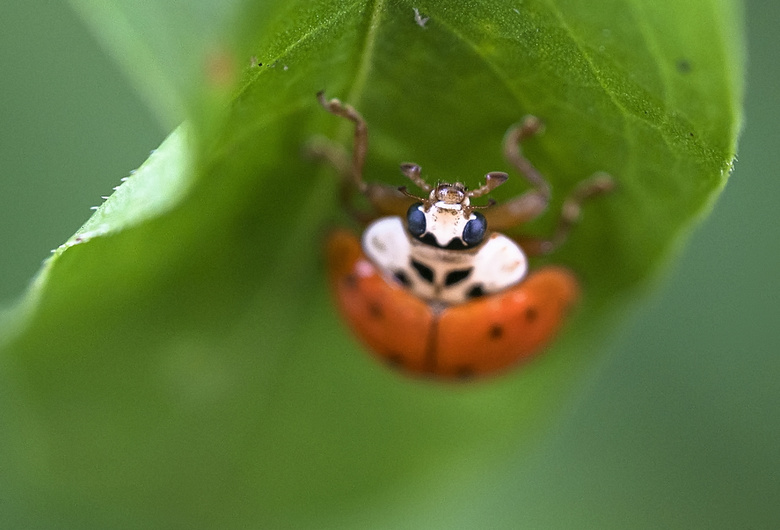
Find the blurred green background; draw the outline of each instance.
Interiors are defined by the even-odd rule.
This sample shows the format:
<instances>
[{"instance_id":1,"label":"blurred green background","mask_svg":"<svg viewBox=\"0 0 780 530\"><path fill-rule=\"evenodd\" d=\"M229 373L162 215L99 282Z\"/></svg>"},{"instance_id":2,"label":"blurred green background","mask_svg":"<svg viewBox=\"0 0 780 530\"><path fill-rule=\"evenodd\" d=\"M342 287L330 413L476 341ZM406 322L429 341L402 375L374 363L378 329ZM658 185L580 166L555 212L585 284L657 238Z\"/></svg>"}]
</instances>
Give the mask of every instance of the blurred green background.
<instances>
[{"instance_id":1,"label":"blurred green background","mask_svg":"<svg viewBox=\"0 0 780 530\"><path fill-rule=\"evenodd\" d=\"M611 353L588 377L588 384L558 426L533 456L521 455L505 469L506 496L480 500L471 512L479 519L457 521L469 527L482 525L486 513L500 521L502 504L524 504L529 526L540 528L780 528L780 296L780 239L777 235L780 153L777 131L780 115L777 26L780 21L780 3L772 0L748 0L747 7L749 50L746 123L734 174L712 215L696 232L652 297L641 301L615 334ZM7 305L20 293L50 251L68 238L89 216L93 207L155 148L174 125L157 123L124 77L66 4L1 2L0 7L0 125L0 298Z\"/></svg>"}]
</instances>

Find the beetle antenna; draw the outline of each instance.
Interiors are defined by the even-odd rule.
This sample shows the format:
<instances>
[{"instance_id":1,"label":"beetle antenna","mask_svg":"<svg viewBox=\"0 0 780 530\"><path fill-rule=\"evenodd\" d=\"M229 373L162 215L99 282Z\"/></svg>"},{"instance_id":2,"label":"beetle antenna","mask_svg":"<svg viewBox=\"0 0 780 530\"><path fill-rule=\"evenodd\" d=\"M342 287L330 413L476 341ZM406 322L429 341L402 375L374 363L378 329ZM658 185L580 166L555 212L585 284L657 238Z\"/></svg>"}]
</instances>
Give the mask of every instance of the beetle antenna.
<instances>
[{"instance_id":1,"label":"beetle antenna","mask_svg":"<svg viewBox=\"0 0 780 530\"><path fill-rule=\"evenodd\" d=\"M412 163L404 163L400 165L401 172L415 183L419 188L429 193L433 188L420 176L421 168L419 165Z\"/></svg>"},{"instance_id":2,"label":"beetle antenna","mask_svg":"<svg viewBox=\"0 0 780 530\"><path fill-rule=\"evenodd\" d=\"M485 184L474 190L468 191L468 196L474 198L482 196L490 192L497 187L506 182L508 178L508 174L503 172L489 172L485 178Z\"/></svg>"},{"instance_id":3,"label":"beetle antenna","mask_svg":"<svg viewBox=\"0 0 780 530\"><path fill-rule=\"evenodd\" d=\"M490 198L487 204L483 205L469 205L469 209L486 209L491 207L498 203L497 202L494 198Z\"/></svg>"},{"instance_id":4,"label":"beetle antenna","mask_svg":"<svg viewBox=\"0 0 780 530\"><path fill-rule=\"evenodd\" d=\"M406 196L415 199L419 201L425 202L429 199L425 198L422 198L409 192L406 186L402 186L398 188L398 191L405 195Z\"/></svg>"}]
</instances>

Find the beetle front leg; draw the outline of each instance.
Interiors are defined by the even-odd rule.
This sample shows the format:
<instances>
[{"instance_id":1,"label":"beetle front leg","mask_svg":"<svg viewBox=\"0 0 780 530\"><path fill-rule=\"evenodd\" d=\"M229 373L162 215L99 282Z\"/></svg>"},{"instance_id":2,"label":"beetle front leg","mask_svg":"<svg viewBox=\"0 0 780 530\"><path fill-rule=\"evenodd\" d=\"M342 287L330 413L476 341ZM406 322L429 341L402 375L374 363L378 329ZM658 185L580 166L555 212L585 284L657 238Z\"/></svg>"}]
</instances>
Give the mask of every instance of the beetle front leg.
<instances>
[{"instance_id":1,"label":"beetle front leg","mask_svg":"<svg viewBox=\"0 0 780 530\"><path fill-rule=\"evenodd\" d=\"M318 100L324 109L333 114L347 119L353 122L355 126L353 142L353 148L351 166L349 170L349 174L354 185L361 193L365 192L366 184L363 179L363 170L368 147L368 134L367 125L364 119L360 113L350 105L346 104L335 98L328 100L325 98L324 91L319 91L317 95Z\"/></svg>"},{"instance_id":2,"label":"beetle front leg","mask_svg":"<svg viewBox=\"0 0 780 530\"><path fill-rule=\"evenodd\" d=\"M338 144L323 136L318 135L311 138L304 146L303 154L308 158L318 161L325 161L337 171L343 180L347 181L349 185L352 185L352 171L350 155L342 145Z\"/></svg>"},{"instance_id":3,"label":"beetle front leg","mask_svg":"<svg viewBox=\"0 0 780 530\"><path fill-rule=\"evenodd\" d=\"M615 190L615 182L611 175L603 172L598 172L589 178L580 182L566 199L563 203L560 216L554 233L550 241L549 253L559 247L567 238L571 230L579 221L581 217L582 209L583 204L587 201Z\"/></svg>"},{"instance_id":4,"label":"beetle front leg","mask_svg":"<svg viewBox=\"0 0 780 530\"><path fill-rule=\"evenodd\" d=\"M319 141L312 144L309 151L316 156L328 160L344 177L341 189L341 196L345 206L355 219L364 224L381 215L402 215L411 203L410 199L395 187L383 184L364 182L363 171L368 148L368 134L367 123L359 112L353 107L335 98L329 100L325 98L324 91L319 91L317 98L323 108L332 114L349 120L355 124L353 143L353 150L351 160L343 149L327 142ZM367 198L375 211L371 213L360 212L352 206L352 190L356 190Z\"/></svg>"},{"instance_id":5,"label":"beetle front leg","mask_svg":"<svg viewBox=\"0 0 780 530\"><path fill-rule=\"evenodd\" d=\"M505 135L503 148L505 157L528 181L540 195L549 199L551 193L551 189L548 182L545 178L521 152L521 145L524 140L543 131L543 123L536 116L528 115L520 123L510 127Z\"/></svg>"},{"instance_id":6,"label":"beetle front leg","mask_svg":"<svg viewBox=\"0 0 780 530\"><path fill-rule=\"evenodd\" d=\"M544 125L537 117L529 115L525 117L523 121L509 128L504 138L503 149L506 160L532 185L533 189L513 199L491 208L485 212L490 228L496 230L502 231L530 221L536 218L545 211L549 203L551 192L550 184L544 177L521 152L521 145L524 140L542 131Z\"/></svg>"}]
</instances>

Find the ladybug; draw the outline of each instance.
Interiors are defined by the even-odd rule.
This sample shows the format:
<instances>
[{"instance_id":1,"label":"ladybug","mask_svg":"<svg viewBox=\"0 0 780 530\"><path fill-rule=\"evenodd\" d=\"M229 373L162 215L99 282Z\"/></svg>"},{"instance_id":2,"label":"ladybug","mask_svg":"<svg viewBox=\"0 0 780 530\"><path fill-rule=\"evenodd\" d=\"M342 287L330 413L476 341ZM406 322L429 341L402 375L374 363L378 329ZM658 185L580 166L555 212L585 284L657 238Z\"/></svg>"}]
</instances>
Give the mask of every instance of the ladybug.
<instances>
[{"instance_id":1,"label":"ladybug","mask_svg":"<svg viewBox=\"0 0 780 530\"><path fill-rule=\"evenodd\" d=\"M402 188L364 181L362 173L368 145L367 124L358 111L336 99L327 100L321 91L317 98L326 111L352 121L355 127L352 158L335 145L321 142L311 148L315 155L329 160L342 174L345 204L353 190L365 196L375 212L371 216L352 210L356 219L367 225L360 239L348 230L338 230L330 236L327 246L328 275L337 307L353 332L376 356L408 374L451 380L498 374L538 353L554 338L579 296L579 285L571 271L553 265L529 272L528 256L550 253L560 245L579 218L583 201L614 189L612 177L600 172L579 184L564 203L556 231L551 239L513 239L499 232L538 217L547 208L551 193L550 184L520 152L520 142L540 131L542 123L531 115L508 130L504 140L504 157L532 184L532 190L501 204L474 205L471 200L486 195L508 179L506 172L488 172L483 185L471 191L459 182L431 185L422 178L420 165L402 163L401 170L426 195L419 197Z\"/></svg>"}]
</instances>

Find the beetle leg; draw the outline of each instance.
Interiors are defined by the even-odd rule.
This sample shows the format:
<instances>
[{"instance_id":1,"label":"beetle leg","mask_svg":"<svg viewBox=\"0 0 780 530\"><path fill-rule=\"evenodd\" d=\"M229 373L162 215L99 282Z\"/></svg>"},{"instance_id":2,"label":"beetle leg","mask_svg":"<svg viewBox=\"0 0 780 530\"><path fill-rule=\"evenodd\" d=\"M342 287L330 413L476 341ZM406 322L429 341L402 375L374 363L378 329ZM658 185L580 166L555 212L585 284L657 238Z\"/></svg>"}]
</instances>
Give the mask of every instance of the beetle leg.
<instances>
[{"instance_id":1,"label":"beetle leg","mask_svg":"<svg viewBox=\"0 0 780 530\"><path fill-rule=\"evenodd\" d=\"M587 179L580 182L565 200L562 206L560 215L555 229L552 236L548 239L541 238L521 237L515 238L518 243L528 255L542 255L551 253L564 243L573 227L578 223L581 217L582 207L585 202L591 199L610 192L615 189L615 182L611 176L600 171Z\"/></svg>"},{"instance_id":2,"label":"beetle leg","mask_svg":"<svg viewBox=\"0 0 780 530\"><path fill-rule=\"evenodd\" d=\"M521 143L528 138L542 131L543 127L541 120L534 116L528 115L520 123L510 127L505 135L504 142L504 154L506 158L528 181L539 194L549 199L551 190L549 184L545 178L521 152Z\"/></svg>"},{"instance_id":3,"label":"beetle leg","mask_svg":"<svg viewBox=\"0 0 780 530\"><path fill-rule=\"evenodd\" d=\"M339 100L335 98L328 100L325 98L324 91L320 91L317 95L318 100L324 109L333 114L347 119L353 122L355 126L353 141L353 147L351 165L349 169L349 174L354 185L362 194L365 190L366 184L363 179L363 169L368 148L368 136L367 125L361 114L350 105L344 104Z\"/></svg>"},{"instance_id":4,"label":"beetle leg","mask_svg":"<svg viewBox=\"0 0 780 530\"><path fill-rule=\"evenodd\" d=\"M335 169L341 177L339 189L339 198L343 208L357 221L362 224L366 224L372 220L372 216L368 215L354 206L354 195L356 191L352 176L352 167L349 153L340 145L324 137L316 136L307 143L304 150L304 155L319 161L325 161Z\"/></svg>"},{"instance_id":5,"label":"beetle leg","mask_svg":"<svg viewBox=\"0 0 780 530\"><path fill-rule=\"evenodd\" d=\"M491 208L485 212L489 226L493 229L502 231L535 219L545 211L549 203L551 192L550 185L544 177L521 152L521 143L528 138L540 132L543 128L542 122L534 116L528 115L521 122L509 128L504 138L503 148L505 158L534 188L521 195Z\"/></svg>"},{"instance_id":6,"label":"beetle leg","mask_svg":"<svg viewBox=\"0 0 780 530\"><path fill-rule=\"evenodd\" d=\"M360 222L364 224L381 215L403 215L412 201L395 187L378 183L367 183L362 176L368 148L368 133L366 121L354 107L335 98L329 100L325 98L324 91L320 91L317 95L318 100L324 109L335 115L352 121L355 126L351 161L342 147L334 148L333 144L321 142L314 144L313 153L329 161L344 177L341 189L341 196L347 210ZM356 190L365 196L376 211L370 214L357 211L352 205L352 190Z\"/></svg>"},{"instance_id":7,"label":"beetle leg","mask_svg":"<svg viewBox=\"0 0 780 530\"><path fill-rule=\"evenodd\" d=\"M304 147L304 155L316 161L325 161L330 165L346 180L351 179L351 166L350 155L341 145L334 142L325 137L319 135L310 139Z\"/></svg>"}]
</instances>

